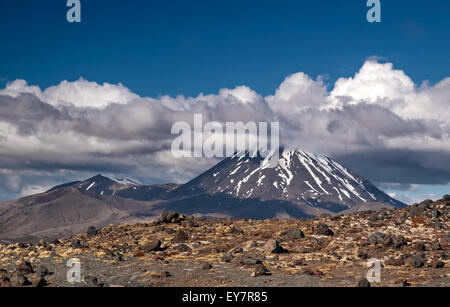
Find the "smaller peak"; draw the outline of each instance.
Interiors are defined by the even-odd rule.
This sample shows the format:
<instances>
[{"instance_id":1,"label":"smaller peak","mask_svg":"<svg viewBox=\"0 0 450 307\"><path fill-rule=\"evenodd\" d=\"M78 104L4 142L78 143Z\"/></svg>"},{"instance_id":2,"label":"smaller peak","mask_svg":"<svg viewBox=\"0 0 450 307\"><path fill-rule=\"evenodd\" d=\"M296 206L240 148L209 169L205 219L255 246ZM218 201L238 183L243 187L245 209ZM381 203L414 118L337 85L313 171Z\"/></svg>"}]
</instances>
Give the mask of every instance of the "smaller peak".
<instances>
[{"instance_id":1,"label":"smaller peak","mask_svg":"<svg viewBox=\"0 0 450 307\"><path fill-rule=\"evenodd\" d=\"M91 182L95 181L100 182L100 181L111 180L112 182L112 179L102 175L103 174L98 174L86 180L86 182Z\"/></svg>"},{"instance_id":2,"label":"smaller peak","mask_svg":"<svg viewBox=\"0 0 450 307\"><path fill-rule=\"evenodd\" d=\"M98 173L100 174L98 174L91 178L106 178L108 177L101 175L103 174Z\"/></svg>"}]
</instances>

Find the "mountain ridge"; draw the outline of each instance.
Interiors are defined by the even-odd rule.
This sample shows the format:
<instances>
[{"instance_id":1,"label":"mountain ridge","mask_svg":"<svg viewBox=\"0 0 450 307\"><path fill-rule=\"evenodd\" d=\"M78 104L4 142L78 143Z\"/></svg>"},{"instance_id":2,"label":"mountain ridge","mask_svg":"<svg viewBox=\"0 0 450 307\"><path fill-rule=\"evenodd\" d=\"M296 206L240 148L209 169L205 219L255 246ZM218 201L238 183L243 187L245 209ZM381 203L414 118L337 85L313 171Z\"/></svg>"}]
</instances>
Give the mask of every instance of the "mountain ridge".
<instances>
[{"instance_id":1,"label":"mountain ridge","mask_svg":"<svg viewBox=\"0 0 450 307\"><path fill-rule=\"evenodd\" d=\"M11 201L0 203L0 239L35 237L54 237L77 232L87 225L100 226L110 223L117 224L128 222L145 222L151 220L164 211L176 211L186 214L211 218L287 219L294 218L313 218L323 214L332 215L359 210L366 207L376 211L382 208L401 208L407 206L392 198L365 179L352 172L327 156L311 154L303 151L283 151L279 158L279 166L270 169L263 164L260 156L253 157L248 154L226 158L213 167L183 185L171 184L145 185L129 179L113 179L100 174L83 181L76 181L58 185L46 192Z\"/></svg>"}]
</instances>

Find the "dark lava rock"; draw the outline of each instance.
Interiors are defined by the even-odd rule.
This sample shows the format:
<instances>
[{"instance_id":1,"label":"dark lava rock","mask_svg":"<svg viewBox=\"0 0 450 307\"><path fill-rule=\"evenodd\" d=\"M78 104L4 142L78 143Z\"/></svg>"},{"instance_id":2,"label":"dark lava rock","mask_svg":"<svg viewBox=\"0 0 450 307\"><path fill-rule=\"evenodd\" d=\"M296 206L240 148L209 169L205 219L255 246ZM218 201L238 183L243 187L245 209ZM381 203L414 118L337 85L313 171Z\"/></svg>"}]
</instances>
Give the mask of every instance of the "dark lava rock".
<instances>
[{"instance_id":1,"label":"dark lava rock","mask_svg":"<svg viewBox=\"0 0 450 307\"><path fill-rule=\"evenodd\" d=\"M437 251L442 250L442 248L439 242L437 241L435 242L433 242L431 246L431 248L433 251Z\"/></svg>"},{"instance_id":2,"label":"dark lava rock","mask_svg":"<svg viewBox=\"0 0 450 307\"><path fill-rule=\"evenodd\" d=\"M357 287L366 288L367 288L371 287L371 283L365 278L363 278L358 282Z\"/></svg>"},{"instance_id":3,"label":"dark lava rock","mask_svg":"<svg viewBox=\"0 0 450 307\"><path fill-rule=\"evenodd\" d=\"M400 285L400 287L409 287L412 285L406 280L404 280Z\"/></svg>"},{"instance_id":4,"label":"dark lava rock","mask_svg":"<svg viewBox=\"0 0 450 307\"><path fill-rule=\"evenodd\" d=\"M2 280L8 278L8 272L6 270L2 269L0 269L0 280Z\"/></svg>"},{"instance_id":5,"label":"dark lava rock","mask_svg":"<svg viewBox=\"0 0 450 307\"><path fill-rule=\"evenodd\" d=\"M120 262L124 261L123 255L119 253L118 252L115 256L115 260L118 262Z\"/></svg>"},{"instance_id":6,"label":"dark lava rock","mask_svg":"<svg viewBox=\"0 0 450 307\"><path fill-rule=\"evenodd\" d=\"M446 201L450 201L450 195L447 194L443 196L443 200Z\"/></svg>"},{"instance_id":7,"label":"dark lava rock","mask_svg":"<svg viewBox=\"0 0 450 307\"><path fill-rule=\"evenodd\" d=\"M212 269L212 265L209 263L204 263L201 267L202 270L210 270Z\"/></svg>"},{"instance_id":8,"label":"dark lava rock","mask_svg":"<svg viewBox=\"0 0 450 307\"><path fill-rule=\"evenodd\" d=\"M280 235L284 238L292 240L300 239L305 238L305 236L302 230L298 229L290 229L285 231Z\"/></svg>"},{"instance_id":9,"label":"dark lava rock","mask_svg":"<svg viewBox=\"0 0 450 307\"><path fill-rule=\"evenodd\" d=\"M305 266L307 265L304 261L300 259L297 259L293 261L293 265L296 266Z\"/></svg>"},{"instance_id":10,"label":"dark lava rock","mask_svg":"<svg viewBox=\"0 0 450 307\"><path fill-rule=\"evenodd\" d=\"M442 256L441 256L443 260L449 260L450 258L450 250L445 250L442 254Z\"/></svg>"},{"instance_id":11,"label":"dark lava rock","mask_svg":"<svg viewBox=\"0 0 450 307\"><path fill-rule=\"evenodd\" d=\"M21 274L18 274L17 279L17 286L21 287L22 286L31 286L32 284L25 275Z\"/></svg>"},{"instance_id":12,"label":"dark lava rock","mask_svg":"<svg viewBox=\"0 0 450 307\"><path fill-rule=\"evenodd\" d=\"M230 263L232 261L233 257L231 254L224 254L222 257L222 261L228 263Z\"/></svg>"},{"instance_id":13,"label":"dark lava rock","mask_svg":"<svg viewBox=\"0 0 450 307\"><path fill-rule=\"evenodd\" d=\"M229 231L230 234L244 234L244 231L234 226L232 226Z\"/></svg>"},{"instance_id":14,"label":"dark lava rock","mask_svg":"<svg viewBox=\"0 0 450 307\"><path fill-rule=\"evenodd\" d=\"M35 287L40 288L44 287L48 285L48 283L46 279L42 277L38 277L40 278L35 279L32 284Z\"/></svg>"},{"instance_id":15,"label":"dark lava rock","mask_svg":"<svg viewBox=\"0 0 450 307\"><path fill-rule=\"evenodd\" d=\"M254 265L261 264L261 260L250 257L246 257L248 258L242 258L244 259L240 260L240 263L243 265L253 266Z\"/></svg>"},{"instance_id":16,"label":"dark lava rock","mask_svg":"<svg viewBox=\"0 0 450 307\"><path fill-rule=\"evenodd\" d=\"M414 245L414 249L417 251L425 251L426 249L426 247L424 243L420 242L419 242Z\"/></svg>"},{"instance_id":17,"label":"dark lava rock","mask_svg":"<svg viewBox=\"0 0 450 307\"><path fill-rule=\"evenodd\" d=\"M33 268L30 262L26 261L22 261L17 265L16 270L16 272L23 274L30 274L34 272Z\"/></svg>"},{"instance_id":18,"label":"dark lava rock","mask_svg":"<svg viewBox=\"0 0 450 307\"><path fill-rule=\"evenodd\" d=\"M71 243L71 247L77 249L79 249L83 248L83 245L82 245L80 240L75 240Z\"/></svg>"},{"instance_id":19,"label":"dark lava rock","mask_svg":"<svg viewBox=\"0 0 450 307\"><path fill-rule=\"evenodd\" d=\"M389 234L387 235L383 233L379 232L376 232L369 236L367 240L368 242L369 243L374 245L381 244L385 247L392 247L397 249L407 244L406 240L402 237L398 237L398 238L394 236Z\"/></svg>"},{"instance_id":20,"label":"dark lava rock","mask_svg":"<svg viewBox=\"0 0 450 307\"><path fill-rule=\"evenodd\" d=\"M329 227L327 224L319 224L315 229L316 234L321 235L325 235L330 236L334 235L334 233Z\"/></svg>"},{"instance_id":21,"label":"dark lava rock","mask_svg":"<svg viewBox=\"0 0 450 307\"><path fill-rule=\"evenodd\" d=\"M154 240L154 241L147 243L142 246L142 250L145 252L159 251L158 250L160 249L161 245L162 244L160 240Z\"/></svg>"},{"instance_id":22,"label":"dark lava rock","mask_svg":"<svg viewBox=\"0 0 450 307\"><path fill-rule=\"evenodd\" d=\"M254 277L267 275L271 275L271 273L264 265L260 263L261 264L257 264L254 270L251 274L251 277Z\"/></svg>"},{"instance_id":23,"label":"dark lava rock","mask_svg":"<svg viewBox=\"0 0 450 307\"><path fill-rule=\"evenodd\" d=\"M433 202L430 200L426 200L418 204L411 205L409 208L408 213L408 217L414 218L420 215L425 211L430 208L430 204Z\"/></svg>"},{"instance_id":24,"label":"dark lava rock","mask_svg":"<svg viewBox=\"0 0 450 307\"><path fill-rule=\"evenodd\" d=\"M179 223L184 219L183 215L177 212L166 212L162 213L158 222L161 223Z\"/></svg>"},{"instance_id":25,"label":"dark lava rock","mask_svg":"<svg viewBox=\"0 0 450 307\"><path fill-rule=\"evenodd\" d=\"M439 218L441 216L441 212L439 210L435 209L434 208L431 212L431 216L434 218Z\"/></svg>"},{"instance_id":26,"label":"dark lava rock","mask_svg":"<svg viewBox=\"0 0 450 307\"><path fill-rule=\"evenodd\" d=\"M185 244L181 244L175 247L175 249L179 252L185 252L190 250L189 246Z\"/></svg>"},{"instance_id":27,"label":"dark lava rock","mask_svg":"<svg viewBox=\"0 0 450 307\"><path fill-rule=\"evenodd\" d=\"M391 247L393 246L396 239L396 237L392 235L386 235L382 243L383 246L387 247Z\"/></svg>"},{"instance_id":28,"label":"dark lava rock","mask_svg":"<svg viewBox=\"0 0 450 307\"><path fill-rule=\"evenodd\" d=\"M401 266L405 264L405 260L402 258L398 258L392 257L394 258L391 258L385 261L385 265L394 266Z\"/></svg>"},{"instance_id":29,"label":"dark lava rock","mask_svg":"<svg viewBox=\"0 0 450 307\"><path fill-rule=\"evenodd\" d=\"M177 232L172 240L172 242L177 243L181 243L187 241L189 239L189 235L184 231L181 230Z\"/></svg>"},{"instance_id":30,"label":"dark lava rock","mask_svg":"<svg viewBox=\"0 0 450 307\"><path fill-rule=\"evenodd\" d=\"M385 240L386 236L385 234L380 232L376 232L376 233L370 235L367 240L368 242L369 243L375 245L379 244L383 244L384 240Z\"/></svg>"},{"instance_id":31,"label":"dark lava rock","mask_svg":"<svg viewBox=\"0 0 450 307\"><path fill-rule=\"evenodd\" d=\"M231 252L232 254L236 254L241 253L244 251L241 247L238 247L234 248Z\"/></svg>"},{"instance_id":32,"label":"dark lava rock","mask_svg":"<svg viewBox=\"0 0 450 307\"><path fill-rule=\"evenodd\" d=\"M98 287L102 286L98 283L98 281L97 277L92 276L88 276L86 279L86 282L88 286L93 287Z\"/></svg>"},{"instance_id":33,"label":"dark lava rock","mask_svg":"<svg viewBox=\"0 0 450 307\"><path fill-rule=\"evenodd\" d=\"M408 211L408 217L412 217L411 218L419 216L421 212L417 207L417 206L414 205L410 207Z\"/></svg>"},{"instance_id":34,"label":"dark lava rock","mask_svg":"<svg viewBox=\"0 0 450 307\"><path fill-rule=\"evenodd\" d=\"M415 255L410 257L405 261L409 264L416 268L418 268L423 267L425 263L425 259L420 255Z\"/></svg>"},{"instance_id":35,"label":"dark lava rock","mask_svg":"<svg viewBox=\"0 0 450 307\"><path fill-rule=\"evenodd\" d=\"M433 204L433 201L429 199L428 199L426 200L425 200L418 204L417 207L423 211L424 211L430 208L430 205Z\"/></svg>"},{"instance_id":36,"label":"dark lava rock","mask_svg":"<svg viewBox=\"0 0 450 307\"><path fill-rule=\"evenodd\" d=\"M267 241L265 245L264 246L264 250L268 251L275 254L288 252L279 244L278 240L272 239L268 241Z\"/></svg>"},{"instance_id":37,"label":"dark lava rock","mask_svg":"<svg viewBox=\"0 0 450 307\"><path fill-rule=\"evenodd\" d=\"M60 241L56 239L55 239L50 242L50 243L54 245L56 245L60 244Z\"/></svg>"},{"instance_id":38,"label":"dark lava rock","mask_svg":"<svg viewBox=\"0 0 450 307\"><path fill-rule=\"evenodd\" d=\"M88 226L87 235L89 236L93 236L97 235L98 231L94 226L90 226L89 228Z\"/></svg>"},{"instance_id":39,"label":"dark lava rock","mask_svg":"<svg viewBox=\"0 0 450 307\"><path fill-rule=\"evenodd\" d=\"M172 277L173 275L168 271L164 271L162 274L164 278Z\"/></svg>"},{"instance_id":40,"label":"dark lava rock","mask_svg":"<svg viewBox=\"0 0 450 307\"><path fill-rule=\"evenodd\" d=\"M46 277L46 276L50 275L50 270L49 272L48 268L41 264L37 267L36 272L38 275L38 276L42 277Z\"/></svg>"},{"instance_id":41,"label":"dark lava rock","mask_svg":"<svg viewBox=\"0 0 450 307\"><path fill-rule=\"evenodd\" d=\"M402 247L407 245L407 241L406 240L403 236L400 236L395 238L393 243L392 246L394 249L398 249L402 248Z\"/></svg>"},{"instance_id":42,"label":"dark lava rock","mask_svg":"<svg viewBox=\"0 0 450 307\"><path fill-rule=\"evenodd\" d=\"M0 286L1 288L6 287L10 287L12 286L10 280L9 276L7 271L3 269L0 269Z\"/></svg>"},{"instance_id":43,"label":"dark lava rock","mask_svg":"<svg viewBox=\"0 0 450 307\"><path fill-rule=\"evenodd\" d=\"M359 251L358 252L357 257L361 259L368 259L368 253L365 251L361 250Z\"/></svg>"},{"instance_id":44,"label":"dark lava rock","mask_svg":"<svg viewBox=\"0 0 450 307\"><path fill-rule=\"evenodd\" d=\"M441 268L445 266L445 263L438 259L439 258L434 258L431 263L431 267L437 269L437 268Z\"/></svg>"}]
</instances>

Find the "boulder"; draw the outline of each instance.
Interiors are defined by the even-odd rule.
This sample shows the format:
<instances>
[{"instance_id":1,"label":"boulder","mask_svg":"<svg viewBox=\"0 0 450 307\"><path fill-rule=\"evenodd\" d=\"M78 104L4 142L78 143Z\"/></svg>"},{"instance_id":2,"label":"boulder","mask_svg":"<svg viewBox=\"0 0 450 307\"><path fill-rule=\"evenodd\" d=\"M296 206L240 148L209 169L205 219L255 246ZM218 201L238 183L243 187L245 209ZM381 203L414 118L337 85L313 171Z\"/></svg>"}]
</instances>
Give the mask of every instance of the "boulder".
<instances>
[{"instance_id":1,"label":"boulder","mask_svg":"<svg viewBox=\"0 0 450 307\"><path fill-rule=\"evenodd\" d=\"M281 235L281 237L291 240L293 240L305 238L305 236L302 230L300 229L291 229L284 231Z\"/></svg>"},{"instance_id":2,"label":"boulder","mask_svg":"<svg viewBox=\"0 0 450 307\"><path fill-rule=\"evenodd\" d=\"M16 272L20 273L21 274L30 274L34 272L33 267L30 262L26 261L20 261L16 268Z\"/></svg>"},{"instance_id":3,"label":"boulder","mask_svg":"<svg viewBox=\"0 0 450 307\"><path fill-rule=\"evenodd\" d=\"M264 248L264 250L275 254L280 253L285 253L286 251L279 243L277 240L273 239L267 241L263 248Z\"/></svg>"},{"instance_id":4,"label":"boulder","mask_svg":"<svg viewBox=\"0 0 450 307\"><path fill-rule=\"evenodd\" d=\"M437 268L441 268L445 266L445 263L439 259L438 258L434 258L431 263L431 267L437 269Z\"/></svg>"},{"instance_id":5,"label":"boulder","mask_svg":"<svg viewBox=\"0 0 450 307\"><path fill-rule=\"evenodd\" d=\"M185 217L181 214L177 212L165 212L160 215L159 223L179 223L185 219Z\"/></svg>"},{"instance_id":6,"label":"boulder","mask_svg":"<svg viewBox=\"0 0 450 307\"><path fill-rule=\"evenodd\" d=\"M88 227L87 231L87 235L89 236L93 236L97 235L98 231L94 226L89 226L91 227Z\"/></svg>"},{"instance_id":7,"label":"boulder","mask_svg":"<svg viewBox=\"0 0 450 307\"><path fill-rule=\"evenodd\" d=\"M145 252L159 251L158 250L160 249L161 245L162 244L160 240L154 240L152 241L147 243L142 246L142 250Z\"/></svg>"},{"instance_id":8,"label":"boulder","mask_svg":"<svg viewBox=\"0 0 450 307\"><path fill-rule=\"evenodd\" d=\"M410 257L405 261L409 264L415 268L419 268L423 267L425 263L425 259L420 255L415 255Z\"/></svg>"},{"instance_id":9,"label":"boulder","mask_svg":"<svg viewBox=\"0 0 450 307\"><path fill-rule=\"evenodd\" d=\"M368 243L375 245L379 244L383 244L384 241L386 237L385 233L377 232L372 234L367 238Z\"/></svg>"},{"instance_id":10,"label":"boulder","mask_svg":"<svg viewBox=\"0 0 450 307\"><path fill-rule=\"evenodd\" d=\"M358 282L357 287L366 288L367 288L371 287L371 283L366 279L368 278L363 278Z\"/></svg>"},{"instance_id":11,"label":"boulder","mask_svg":"<svg viewBox=\"0 0 450 307\"><path fill-rule=\"evenodd\" d=\"M330 236L334 235L334 233L329 227L327 224L320 224L316 227L315 228L315 233L319 235L325 235Z\"/></svg>"}]
</instances>

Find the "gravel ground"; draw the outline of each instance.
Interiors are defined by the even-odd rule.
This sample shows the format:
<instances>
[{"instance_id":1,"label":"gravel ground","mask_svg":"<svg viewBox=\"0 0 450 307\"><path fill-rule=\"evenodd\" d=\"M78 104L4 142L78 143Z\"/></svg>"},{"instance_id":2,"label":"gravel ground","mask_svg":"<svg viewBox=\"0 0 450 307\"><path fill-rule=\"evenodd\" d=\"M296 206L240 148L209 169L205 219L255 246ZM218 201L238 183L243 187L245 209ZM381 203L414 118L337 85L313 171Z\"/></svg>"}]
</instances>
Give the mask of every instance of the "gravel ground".
<instances>
[{"instance_id":1,"label":"gravel ground","mask_svg":"<svg viewBox=\"0 0 450 307\"><path fill-rule=\"evenodd\" d=\"M187 217L177 213L169 213L162 215L160 220L149 224L110 226L99 229L90 228L87 232L64 239L36 244L20 244L0 245L0 286L47 286L174 287L209 287L213 286L256 287L266 286L277 287L339 287L368 286L365 278L369 269L368 264L369 259L378 259L380 267L380 282L372 282L371 286L450 286L450 197L436 202L427 201L401 210L383 210L379 212L361 212L347 216L324 216L310 220L269 220L261 221L230 219L205 220ZM72 258L80 259L81 283L71 283L67 282L67 261Z\"/></svg>"}]
</instances>

